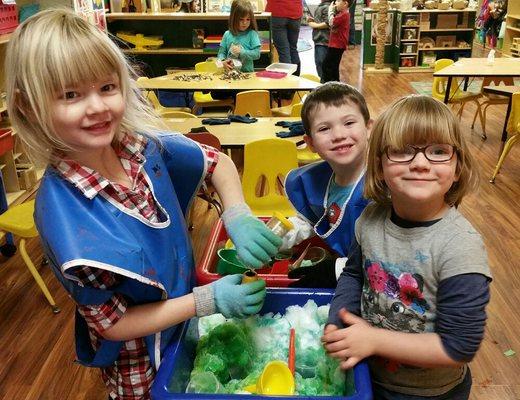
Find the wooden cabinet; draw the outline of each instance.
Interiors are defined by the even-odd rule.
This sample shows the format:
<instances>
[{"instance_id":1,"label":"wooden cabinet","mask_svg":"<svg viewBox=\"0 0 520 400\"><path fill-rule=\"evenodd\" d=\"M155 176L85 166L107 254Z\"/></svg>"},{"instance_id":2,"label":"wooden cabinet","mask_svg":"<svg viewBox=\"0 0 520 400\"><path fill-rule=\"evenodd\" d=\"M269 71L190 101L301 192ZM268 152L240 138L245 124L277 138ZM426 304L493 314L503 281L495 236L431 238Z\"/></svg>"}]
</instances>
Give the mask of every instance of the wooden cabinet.
<instances>
[{"instance_id":1,"label":"wooden cabinet","mask_svg":"<svg viewBox=\"0 0 520 400\"><path fill-rule=\"evenodd\" d=\"M0 186L0 190L5 192L5 200L0 193L0 214L9 204L22 202L30 196L37 186L38 181L41 177L43 170L37 170L30 162L22 145L17 137L16 133L9 134L12 130L6 112L6 108L3 83L4 81L4 72L3 67L0 67L0 81L2 85L1 89L2 95L0 99L0 170L3 187ZM5 56L6 45L9 41L11 34L0 35L0 56L3 61Z\"/></svg>"},{"instance_id":2,"label":"wooden cabinet","mask_svg":"<svg viewBox=\"0 0 520 400\"><path fill-rule=\"evenodd\" d=\"M504 38L503 49L503 54L514 57L520 57L520 1L510 1L508 4L508 9L506 17L506 26Z\"/></svg>"},{"instance_id":3,"label":"wooden cabinet","mask_svg":"<svg viewBox=\"0 0 520 400\"><path fill-rule=\"evenodd\" d=\"M455 60L461 57L471 57L476 11L472 9L458 10L451 9L449 10L425 10L405 11L397 13L396 35L393 52L395 69L400 72L432 72L435 59L448 58Z\"/></svg>"},{"instance_id":4,"label":"wooden cabinet","mask_svg":"<svg viewBox=\"0 0 520 400\"><path fill-rule=\"evenodd\" d=\"M160 48L153 50L136 50L129 44L124 51L129 54L144 67L144 73L151 76L165 75L167 69L186 68L192 68L196 63L217 55L218 49L207 50L193 47L193 34L195 29L203 30L205 36L223 35L228 28L229 13L109 13L107 17L107 24L109 32L114 35L118 32L130 32L143 34L147 36L161 36L164 43ZM255 15L260 35L264 42L261 52L261 58L255 62L255 68L263 68L271 64L271 13L262 12ZM120 42L124 48L127 44Z\"/></svg>"}]
</instances>

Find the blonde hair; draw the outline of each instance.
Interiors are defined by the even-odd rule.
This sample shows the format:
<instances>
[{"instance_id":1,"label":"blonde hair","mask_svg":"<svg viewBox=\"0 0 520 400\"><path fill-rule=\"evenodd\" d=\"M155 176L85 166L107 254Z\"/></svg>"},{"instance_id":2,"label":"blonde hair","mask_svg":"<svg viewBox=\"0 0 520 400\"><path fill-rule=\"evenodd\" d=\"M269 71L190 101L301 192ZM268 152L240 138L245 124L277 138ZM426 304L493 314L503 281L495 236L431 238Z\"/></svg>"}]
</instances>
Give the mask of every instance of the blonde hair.
<instances>
[{"instance_id":1,"label":"blonde hair","mask_svg":"<svg viewBox=\"0 0 520 400\"><path fill-rule=\"evenodd\" d=\"M428 96L416 95L411 95L398 100L380 115L376 120L372 129L369 145L365 183L364 196L381 204L391 204L390 194L383 178L382 165L382 157L386 157L385 153L386 147L402 148L408 144L446 143L454 146L457 156L456 174L460 177L451 187L445 195L445 202L450 205L458 205L466 194L477 187L478 181L478 172L475 168L474 162L460 128L458 121L449 108L443 103Z\"/></svg>"},{"instance_id":2,"label":"blonde hair","mask_svg":"<svg viewBox=\"0 0 520 400\"><path fill-rule=\"evenodd\" d=\"M233 0L231 7L229 21L229 29L234 35L238 35L240 31L239 28L240 18L249 17L250 19L250 24L249 29L258 30L256 19L255 19L253 6L249 0Z\"/></svg>"},{"instance_id":3,"label":"blonde hair","mask_svg":"<svg viewBox=\"0 0 520 400\"><path fill-rule=\"evenodd\" d=\"M125 108L119 131L115 135L114 144L119 143L124 133L133 134L137 131L153 138L158 130L166 128L160 119L142 96L134 80L136 74L117 45L103 32L68 9L55 9L40 12L23 22L13 34L8 46L5 62L8 110L13 126L29 152L32 160L41 166L56 161L55 151L70 151L74 149L55 134L52 121L52 105L57 93L63 93L66 89L87 82L94 82L114 73L118 75Z\"/></svg>"}]
</instances>

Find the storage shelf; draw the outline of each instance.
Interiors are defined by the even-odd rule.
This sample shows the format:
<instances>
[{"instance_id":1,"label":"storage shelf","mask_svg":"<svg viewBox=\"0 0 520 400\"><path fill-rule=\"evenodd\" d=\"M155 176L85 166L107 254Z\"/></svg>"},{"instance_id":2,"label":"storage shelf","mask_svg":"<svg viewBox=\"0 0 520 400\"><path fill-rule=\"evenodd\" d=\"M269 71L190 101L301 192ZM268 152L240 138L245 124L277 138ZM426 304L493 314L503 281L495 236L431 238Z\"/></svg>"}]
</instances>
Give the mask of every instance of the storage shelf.
<instances>
[{"instance_id":1,"label":"storage shelf","mask_svg":"<svg viewBox=\"0 0 520 400\"><path fill-rule=\"evenodd\" d=\"M185 13L181 12L173 13L168 12L164 13L160 13L112 13L106 14L107 21L122 20L180 20L184 21L189 20L197 21L202 20L220 20L229 21L229 13ZM270 12L263 12L255 15L255 19L264 19L272 17Z\"/></svg>"},{"instance_id":2,"label":"storage shelf","mask_svg":"<svg viewBox=\"0 0 520 400\"><path fill-rule=\"evenodd\" d=\"M400 11L404 14L426 13L456 13L471 12L476 13L475 9L466 8L461 10L455 9L442 10L436 9L428 9L418 10Z\"/></svg>"},{"instance_id":3,"label":"storage shelf","mask_svg":"<svg viewBox=\"0 0 520 400\"><path fill-rule=\"evenodd\" d=\"M214 55L218 53L218 50L210 51L203 51L202 49L188 48L161 48L159 49L146 50L124 49L123 51L128 54L209 54ZM261 53L270 53L270 50L261 50Z\"/></svg>"},{"instance_id":4,"label":"storage shelf","mask_svg":"<svg viewBox=\"0 0 520 400\"><path fill-rule=\"evenodd\" d=\"M401 39L401 42L417 42L420 40L418 39Z\"/></svg>"},{"instance_id":5,"label":"storage shelf","mask_svg":"<svg viewBox=\"0 0 520 400\"><path fill-rule=\"evenodd\" d=\"M400 56L415 56L418 54L416 53L400 53Z\"/></svg>"},{"instance_id":6,"label":"storage shelf","mask_svg":"<svg viewBox=\"0 0 520 400\"><path fill-rule=\"evenodd\" d=\"M512 26L506 26L506 29L518 32L520 32L520 28L510 27Z\"/></svg>"},{"instance_id":7,"label":"storage shelf","mask_svg":"<svg viewBox=\"0 0 520 400\"><path fill-rule=\"evenodd\" d=\"M439 51L460 50L466 50L470 51L473 50L469 47L434 47L432 48L419 48L419 51Z\"/></svg>"},{"instance_id":8,"label":"storage shelf","mask_svg":"<svg viewBox=\"0 0 520 400\"><path fill-rule=\"evenodd\" d=\"M520 14L507 14L507 18L518 19L520 20Z\"/></svg>"},{"instance_id":9,"label":"storage shelf","mask_svg":"<svg viewBox=\"0 0 520 400\"><path fill-rule=\"evenodd\" d=\"M425 29L421 30L421 34L423 32L446 32L457 31L461 32L463 31L467 31L471 32L474 31L474 28L444 28L442 29Z\"/></svg>"}]
</instances>

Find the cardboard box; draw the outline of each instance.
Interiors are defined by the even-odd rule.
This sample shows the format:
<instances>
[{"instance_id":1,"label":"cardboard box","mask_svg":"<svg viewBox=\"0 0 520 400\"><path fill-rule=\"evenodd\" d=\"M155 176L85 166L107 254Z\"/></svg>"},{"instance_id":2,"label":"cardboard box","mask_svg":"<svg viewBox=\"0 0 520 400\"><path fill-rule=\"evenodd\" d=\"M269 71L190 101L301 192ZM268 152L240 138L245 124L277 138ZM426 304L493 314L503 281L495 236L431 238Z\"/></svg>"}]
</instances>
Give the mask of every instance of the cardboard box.
<instances>
[{"instance_id":1,"label":"cardboard box","mask_svg":"<svg viewBox=\"0 0 520 400\"><path fill-rule=\"evenodd\" d=\"M455 47L456 45L456 36L454 35L438 35L435 41L436 47Z\"/></svg>"},{"instance_id":2,"label":"cardboard box","mask_svg":"<svg viewBox=\"0 0 520 400\"><path fill-rule=\"evenodd\" d=\"M437 20L436 29L455 29L457 28L458 16L457 14L441 14L437 15Z\"/></svg>"}]
</instances>

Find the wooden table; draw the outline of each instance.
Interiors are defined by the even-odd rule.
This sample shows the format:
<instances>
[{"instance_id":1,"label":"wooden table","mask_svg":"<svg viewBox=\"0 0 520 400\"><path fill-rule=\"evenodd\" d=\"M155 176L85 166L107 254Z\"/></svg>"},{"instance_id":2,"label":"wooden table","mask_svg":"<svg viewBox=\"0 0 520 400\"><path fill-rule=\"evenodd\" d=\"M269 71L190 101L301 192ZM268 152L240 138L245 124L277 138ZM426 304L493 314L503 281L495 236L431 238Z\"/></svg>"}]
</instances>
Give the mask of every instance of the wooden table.
<instances>
[{"instance_id":1,"label":"wooden table","mask_svg":"<svg viewBox=\"0 0 520 400\"><path fill-rule=\"evenodd\" d=\"M499 152L499 159L507 139L507 125L511 110L512 96L515 92L520 92L520 86L514 86L500 85L498 86L494 85L492 86L485 86L483 89L484 92L504 96L509 98L508 106L506 112L505 121L503 126L503 130L501 139L502 141Z\"/></svg>"},{"instance_id":2,"label":"wooden table","mask_svg":"<svg viewBox=\"0 0 520 400\"><path fill-rule=\"evenodd\" d=\"M461 77L465 78L464 83L464 90L467 90L468 80L469 77L483 77L490 76L513 77L520 76L520 58L511 58L506 57L502 58L496 58L492 65L487 65L487 58L462 58L451 65L438 71L433 74L435 76L448 78L444 103L448 104L452 81L453 77Z\"/></svg>"},{"instance_id":3,"label":"wooden table","mask_svg":"<svg viewBox=\"0 0 520 400\"><path fill-rule=\"evenodd\" d=\"M239 91L252 90L311 90L321 84L295 75L291 75L278 79L259 77L254 73L249 73L249 79L233 80L223 80L220 75L213 73L199 73L194 70L185 70L154 78L142 82L138 82L138 86L142 89L155 90L192 91L215 90L235 90ZM181 80L174 80L173 77L183 75L191 76L196 75L201 75L207 79L185 81Z\"/></svg>"},{"instance_id":4,"label":"wooden table","mask_svg":"<svg viewBox=\"0 0 520 400\"><path fill-rule=\"evenodd\" d=\"M276 138L276 132L284 131L288 131L288 129L275 125L276 122L283 121L299 121L301 118L293 117L259 117L257 122L249 124L234 122L228 125L203 125L201 118L189 118L185 119L179 118L173 118L165 119L166 124L173 130L184 134L190 132L191 129L196 127L205 126L207 130L219 139L223 148L242 148L246 143L269 138ZM296 143L302 140L302 135L286 138Z\"/></svg>"}]
</instances>

